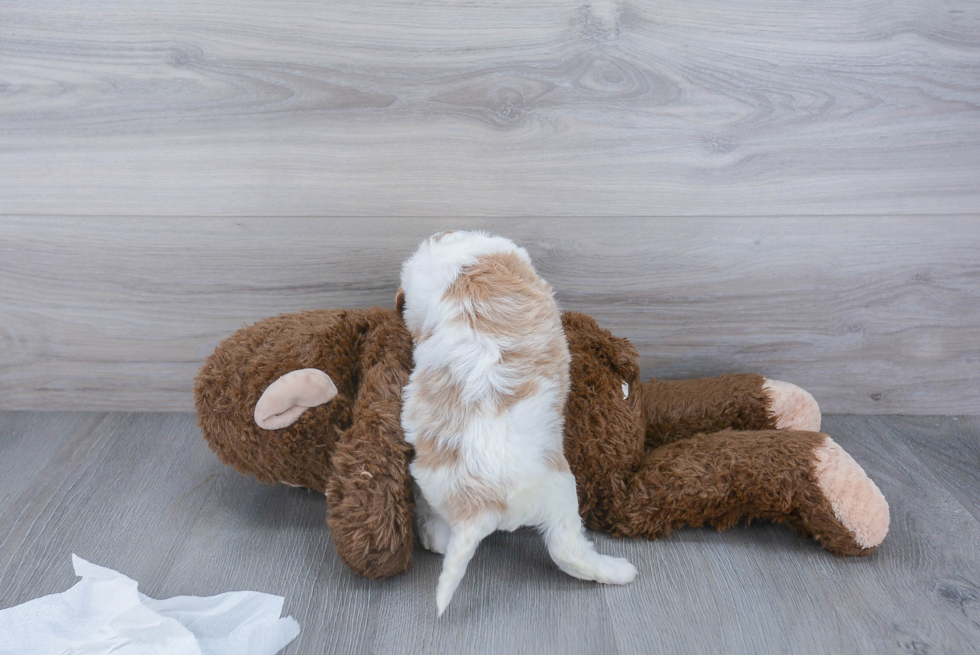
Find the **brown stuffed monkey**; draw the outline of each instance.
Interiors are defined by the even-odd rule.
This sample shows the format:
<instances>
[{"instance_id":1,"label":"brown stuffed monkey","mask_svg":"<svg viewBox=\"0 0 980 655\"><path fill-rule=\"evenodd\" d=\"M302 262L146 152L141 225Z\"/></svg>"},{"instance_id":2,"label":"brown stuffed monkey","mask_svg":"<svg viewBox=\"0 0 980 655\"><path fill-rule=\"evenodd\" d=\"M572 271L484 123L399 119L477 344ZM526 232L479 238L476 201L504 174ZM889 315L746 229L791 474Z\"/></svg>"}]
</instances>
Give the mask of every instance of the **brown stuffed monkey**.
<instances>
[{"instance_id":1,"label":"brown stuffed monkey","mask_svg":"<svg viewBox=\"0 0 980 655\"><path fill-rule=\"evenodd\" d=\"M581 513L587 526L619 536L659 538L683 526L711 525L721 529L750 520L785 521L838 556L872 553L887 533L889 516L886 500L858 464L825 434L819 433L820 413L812 397L797 386L747 374L683 381L639 381L638 353L628 340L614 337L584 314L569 312L562 317L571 355L571 391L566 408L565 453L577 485ZM373 308L354 310L323 310L281 315L243 328L222 342L201 369L195 385L196 410L205 439L223 462L266 483L283 482L327 493L327 521L338 554L356 573L378 579L410 569L414 543L412 482L408 467L413 449L404 441L400 425L401 394L412 367L412 340L396 310Z\"/></svg>"}]
</instances>

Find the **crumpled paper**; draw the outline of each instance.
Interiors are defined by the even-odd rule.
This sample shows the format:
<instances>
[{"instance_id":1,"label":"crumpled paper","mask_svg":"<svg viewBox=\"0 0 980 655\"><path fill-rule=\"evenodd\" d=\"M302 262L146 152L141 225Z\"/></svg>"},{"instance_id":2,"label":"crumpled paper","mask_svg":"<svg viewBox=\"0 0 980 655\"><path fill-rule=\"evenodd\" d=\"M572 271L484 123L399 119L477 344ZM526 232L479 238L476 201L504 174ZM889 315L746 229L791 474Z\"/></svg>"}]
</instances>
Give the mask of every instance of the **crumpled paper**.
<instances>
[{"instance_id":1,"label":"crumpled paper","mask_svg":"<svg viewBox=\"0 0 980 655\"><path fill-rule=\"evenodd\" d=\"M157 601L138 592L138 582L111 569L95 565L73 554L72 559L76 575L83 579L66 591L46 596L0 611L0 655L227 655L275 655L300 633L299 625L292 617L280 618L284 597L251 591L229 592L210 597L179 596Z\"/></svg>"}]
</instances>

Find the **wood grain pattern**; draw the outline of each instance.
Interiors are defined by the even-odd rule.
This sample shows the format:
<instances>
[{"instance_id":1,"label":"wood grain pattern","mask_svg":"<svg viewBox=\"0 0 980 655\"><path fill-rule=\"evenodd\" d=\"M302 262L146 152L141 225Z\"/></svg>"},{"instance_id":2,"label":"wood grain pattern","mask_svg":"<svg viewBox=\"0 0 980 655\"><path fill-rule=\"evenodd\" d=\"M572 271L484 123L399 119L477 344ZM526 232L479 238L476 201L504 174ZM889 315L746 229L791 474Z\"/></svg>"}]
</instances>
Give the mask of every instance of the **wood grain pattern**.
<instances>
[{"instance_id":1,"label":"wood grain pattern","mask_svg":"<svg viewBox=\"0 0 980 655\"><path fill-rule=\"evenodd\" d=\"M7 413L0 422L0 440L3 456L0 460L0 543L10 536L11 527L24 516L24 505L15 502L19 494L32 483L37 476L52 460L67 442L86 437L102 419L102 415L87 412L49 414L27 413Z\"/></svg>"},{"instance_id":2,"label":"wood grain pattern","mask_svg":"<svg viewBox=\"0 0 980 655\"><path fill-rule=\"evenodd\" d=\"M823 427L867 469L890 503L891 527L880 552L863 561L836 563L824 557L810 560L814 577L836 611L835 622L845 636L849 652L938 653L976 653L980 639L980 524L909 446L909 436L942 438L942 429L922 429L922 420L899 417L829 417ZM955 453L962 457L976 451L980 429L979 417L962 417L970 449ZM958 480L956 487L967 485L976 480L976 474ZM957 470L949 470L943 477L958 478Z\"/></svg>"},{"instance_id":3,"label":"wood grain pattern","mask_svg":"<svg viewBox=\"0 0 980 655\"><path fill-rule=\"evenodd\" d=\"M113 568L123 567L141 583L141 590L155 589L196 518L218 472L223 468L196 445L198 434L192 416L173 414L128 414L90 415L84 419L53 413L34 419L35 429L29 434L33 441L69 437L38 472L22 484L15 497L1 509L0 524L4 529L0 543L0 605L7 606L37 596L66 589L74 580L69 558L72 551L93 562L106 561ZM28 468L32 464L35 450L15 451L9 440L0 441L3 457ZM18 420L17 415L3 414L3 422Z\"/></svg>"},{"instance_id":4,"label":"wood grain pattern","mask_svg":"<svg viewBox=\"0 0 980 655\"><path fill-rule=\"evenodd\" d=\"M75 4L44 0L7 0L0 9L0 213L105 215L528 216L774 215L956 213L975 212L980 198L980 4L968 0L772 2L752 0L698 2L583 0L372 0L368 2L104 0Z\"/></svg>"},{"instance_id":5,"label":"wood grain pattern","mask_svg":"<svg viewBox=\"0 0 980 655\"><path fill-rule=\"evenodd\" d=\"M0 473L21 468L20 476L0 477L1 488L17 500L0 507L0 609L73 585L71 551L135 577L148 596L207 595L235 589L254 589L286 596L284 612L298 619L303 632L283 653L490 653L519 652L578 654L719 653L762 655L772 653L976 653L980 637L980 522L949 491L975 485L976 472L954 466L940 474L916 455L919 443L940 442L948 460L966 460L977 452L980 417L959 417L954 430L940 417L827 416L824 427L866 468L888 498L892 513L891 531L881 548L869 558L836 558L781 525L756 524L720 532L688 528L657 542L618 540L595 534L598 550L631 558L641 575L628 587L605 587L572 579L552 566L540 537L530 530L494 534L481 546L446 616L435 619L434 591L441 564L439 556L416 550L416 568L386 582L355 577L336 557L325 524L323 496L303 490L260 484L223 467L208 450L190 414L0 413ZM25 442L49 445L37 462Z\"/></svg>"},{"instance_id":6,"label":"wood grain pattern","mask_svg":"<svg viewBox=\"0 0 980 655\"><path fill-rule=\"evenodd\" d=\"M640 349L644 377L685 378L747 370L794 382L812 391L826 412L889 413L977 412L980 407L980 221L975 217L859 217L619 220L591 219L506 220L390 219L157 219L0 217L0 408L17 409L191 410L192 377L220 340L244 324L278 313L317 308L392 306L401 263L421 239L444 228L486 228L509 236L528 248L542 276L554 285L563 308L590 313L615 334L629 338Z\"/></svg>"},{"instance_id":7,"label":"wood grain pattern","mask_svg":"<svg viewBox=\"0 0 980 655\"><path fill-rule=\"evenodd\" d=\"M902 420L902 440L927 464L932 472L958 501L980 521L980 441L976 438L978 431L976 421L973 417L944 416L940 417L908 417Z\"/></svg>"},{"instance_id":8,"label":"wood grain pattern","mask_svg":"<svg viewBox=\"0 0 980 655\"><path fill-rule=\"evenodd\" d=\"M755 525L750 529L736 528L723 533L704 530L683 530L661 542L639 540L624 543L623 555L634 562L644 562L639 578L627 588L603 588L614 621L620 653L627 655L662 652L696 655L704 652L745 653L797 653L814 654L844 652L842 640L847 638L825 624L836 610L817 586L806 562L811 558L825 555L781 526Z\"/></svg>"}]
</instances>

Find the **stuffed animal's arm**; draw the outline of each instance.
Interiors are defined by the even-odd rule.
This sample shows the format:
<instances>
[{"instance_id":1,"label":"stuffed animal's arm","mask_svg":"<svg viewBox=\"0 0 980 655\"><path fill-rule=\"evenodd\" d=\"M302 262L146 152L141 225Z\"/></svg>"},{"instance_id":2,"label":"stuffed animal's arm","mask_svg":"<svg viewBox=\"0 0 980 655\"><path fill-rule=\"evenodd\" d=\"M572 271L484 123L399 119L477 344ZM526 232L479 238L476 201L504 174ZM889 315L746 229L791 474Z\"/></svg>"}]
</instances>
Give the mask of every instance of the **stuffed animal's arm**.
<instances>
[{"instance_id":1,"label":"stuffed animal's arm","mask_svg":"<svg viewBox=\"0 0 980 655\"><path fill-rule=\"evenodd\" d=\"M639 394L648 447L654 447L698 434L728 429L742 430L783 429L820 430L820 412L816 402L809 393L795 385L775 380L769 380L757 374L730 374L717 377L675 381L652 380L640 385Z\"/></svg>"},{"instance_id":2,"label":"stuffed animal's arm","mask_svg":"<svg viewBox=\"0 0 980 655\"><path fill-rule=\"evenodd\" d=\"M353 424L338 440L332 459L333 469L327 484L328 523L338 555L357 573L372 578L381 578L404 572L411 568L414 539L412 516L414 506L409 465L412 449L404 440L400 420L402 388L407 384L408 369L396 363L382 360L372 366L362 374L358 396L353 409Z\"/></svg>"}]
</instances>

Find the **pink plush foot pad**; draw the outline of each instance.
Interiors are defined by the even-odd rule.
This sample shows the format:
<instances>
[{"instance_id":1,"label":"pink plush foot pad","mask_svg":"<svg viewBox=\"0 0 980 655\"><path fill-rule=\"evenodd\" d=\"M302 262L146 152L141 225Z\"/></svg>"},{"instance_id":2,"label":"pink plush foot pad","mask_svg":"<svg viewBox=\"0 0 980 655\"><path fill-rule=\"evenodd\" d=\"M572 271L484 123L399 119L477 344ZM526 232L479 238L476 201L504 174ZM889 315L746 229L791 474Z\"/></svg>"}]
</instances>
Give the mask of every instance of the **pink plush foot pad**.
<instances>
[{"instance_id":1,"label":"pink plush foot pad","mask_svg":"<svg viewBox=\"0 0 980 655\"><path fill-rule=\"evenodd\" d=\"M810 393L798 386L787 382L767 379L763 386L763 391L767 393L771 399L770 412L776 418L776 429L787 429L819 432L821 425L821 413L817 402Z\"/></svg>"},{"instance_id":2,"label":"pink plush foot pad","mask_svg":"<svg viewBox=\"0 0 980 655\"><path fill-rule=\"evenodd\" d=\"M828 436L814 451L815 459L814 470L819 487L829 502L838 521L853 533L859 546L864 549L876 548L887 535L890 519L888 503L879 489L852 457Z\"/></svg>"}]
</instances>

